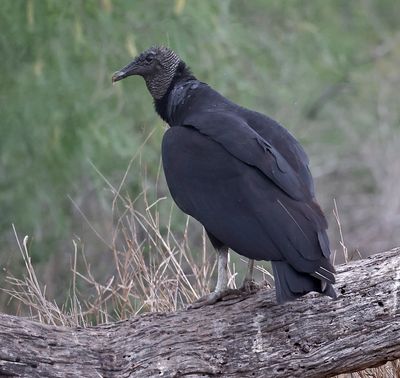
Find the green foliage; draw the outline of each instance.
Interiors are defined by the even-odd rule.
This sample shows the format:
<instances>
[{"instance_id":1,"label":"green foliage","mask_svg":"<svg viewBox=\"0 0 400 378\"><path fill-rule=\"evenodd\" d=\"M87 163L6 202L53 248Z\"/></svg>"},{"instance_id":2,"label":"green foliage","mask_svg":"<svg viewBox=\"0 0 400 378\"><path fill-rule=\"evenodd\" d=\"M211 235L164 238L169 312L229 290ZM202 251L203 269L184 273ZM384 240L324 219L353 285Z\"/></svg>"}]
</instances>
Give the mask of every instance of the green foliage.
<instances>
[{"instance_id":1,"label":"green foliage","mask_svg":"<svg viewBox=\"0 0 400 378\"><path fill-rule=\"evenodd\" d=\"M279 120L297 135L311 153L313 162L324 164L323 153L347 154L355 147L344 129L348 127L360 138L374 130L377 120L374 108L382 78L390 79L398 68L399 47L391 48L388 58L373 58L375 49L393 40L399 31L400 1L297 1L293 0L215 1L178 0L132 1L91 0L67 2L50 0L1 0L0 5L0 66L2 79L0 83L1 118L0 131L0 232L3 236L2 253L11 249L10 226L13 222L20 232L32 235L37 242L32 250L36 258L43 260L60 247L60 240L70 240L73 231L83 237L82 220L75 212L68 195L79 204L97 217L96 222L109 211L110 203L105 199L104 184L92 167L89 160L117 187L130 160L153 129L154 133L141 151L141 164L147 168L147 185L154 186L159 166L159 148L163 129L152 108L151 98L139 78L129 79L113 87L110 80L112 72L124 65L138 52L154 44L165 44L175 49L190 65L198 78L208 83L236 102L266 113ZM126 188L133 197L141 190L141 177L135 164L127 176ZM343 85L346 90L339 90L320 106L312 117L307 113L326 89L336 85ZM389 110L399 114L394 100L389 96Z\"/></svg>"}]
</instances>

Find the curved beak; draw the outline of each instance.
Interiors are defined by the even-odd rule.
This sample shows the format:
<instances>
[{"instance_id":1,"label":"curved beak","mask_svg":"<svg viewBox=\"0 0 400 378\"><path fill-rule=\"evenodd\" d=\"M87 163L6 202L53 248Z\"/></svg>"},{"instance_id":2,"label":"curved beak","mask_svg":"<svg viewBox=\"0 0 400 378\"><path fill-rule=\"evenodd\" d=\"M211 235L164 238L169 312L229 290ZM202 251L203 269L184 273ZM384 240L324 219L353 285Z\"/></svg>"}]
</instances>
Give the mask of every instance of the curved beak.
<instances>
[{"instance_id":1,"label":"curved beak","mask_svg":"<svg viewBox=\"0 0 400 378\"><path fill-rule=\"evenodd\" d=\"M127 77L126 73L125 73L121 71L119 71L115 72L112 76L112 83L114 83L118 81L123 79L123 78Z\"/></svg>"},{"instance_id":2,"label":"curved beak","mask_svg":"<svg viewBox=\"0 0 400 378\"><path fill-rule=\"evenodd\" d=\"M136 60L135 60L124 67L120 70L115 72L112 76L112 83L114 83L123 79L126 77L134 75L140 75L140 65L137 64Z\"/></svg>"}]
</instances>

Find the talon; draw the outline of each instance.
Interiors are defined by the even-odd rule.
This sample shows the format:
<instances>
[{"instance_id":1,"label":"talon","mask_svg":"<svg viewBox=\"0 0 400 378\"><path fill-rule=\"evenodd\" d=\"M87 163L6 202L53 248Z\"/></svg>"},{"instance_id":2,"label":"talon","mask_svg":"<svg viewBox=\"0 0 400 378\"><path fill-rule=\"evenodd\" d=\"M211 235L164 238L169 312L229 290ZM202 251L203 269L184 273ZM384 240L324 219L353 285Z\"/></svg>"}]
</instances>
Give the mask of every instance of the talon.
<instances>
[{"instance_id":1,"label":"talon","mask_svg":"<svg viewBox=\"0 0 400 378\"><path fill-rule=\"evenodd\" d=\"M253 279L245 279L240 289L243 292L251 294L252 293L257 292L260 287L260 285L256 283Z\"/></svg>"},{"instance_id":2,"label":"talon","mask_svg":"<svg viewBox=\"0 0 400 378\"><path fill-rule=\"evenodd\" d=\"M243 295L243 293L238 289L229 289L229 288L224 290L210 293L200 298L188 306L187 309L197 309L203 307L203 306L212 305L218 302L219 301L225 301L236 298L237 297Z\"/></svg>"},{"instance_id":3,"label":"talon","mask_svg":"<svg viewBox=\"0 0 400 378\"><path fill-rule=\"evenodd\" d=\"M212 305L220 301L227 301L245 296L254 292L254 290L252 291L246 290L242 288L238 289L231 289L229 288L222 291L214 292L208 294L200 298L188 306L187 309L197 309L208 305Z\"/></svg>"}]
</instances>

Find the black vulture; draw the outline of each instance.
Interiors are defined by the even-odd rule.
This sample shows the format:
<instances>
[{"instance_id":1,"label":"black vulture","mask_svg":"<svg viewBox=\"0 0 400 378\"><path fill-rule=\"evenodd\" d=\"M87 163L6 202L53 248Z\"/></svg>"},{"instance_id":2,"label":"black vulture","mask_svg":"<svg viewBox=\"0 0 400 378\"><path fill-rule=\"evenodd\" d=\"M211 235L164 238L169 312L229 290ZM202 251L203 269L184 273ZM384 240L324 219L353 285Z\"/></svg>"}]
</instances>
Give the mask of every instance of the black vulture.
<instances>
[{"instance_id":1,"label":"black vulture","mask_svg":"<svg viewBox=\"0 0 400 378\"><path fill-rule=\"evenodd\" d=\"M333 287L335 271L330 261L330 250L325 217L315 198L313 179L308 166L309 160L301 145L291 134L276 121L260 113L243 108L224 97L205 83L198 80L175 52L165 47L152 47L142 53L131 62L113 75L111 81L115 82L132 75L142 75L154 100L155 110L170 127L164 134L162 145L163 168L171 195L179 208L199 221L204 227L212 244L218 252L218 278L215 291L197 301L192 307L215 303L231 292L227 288L227 256L229 248L250 259L246 282L252 279L253 260L270 260L272 265L278 303L292 300L312 291L336 298Z\"/></svg>"}]
</instances>

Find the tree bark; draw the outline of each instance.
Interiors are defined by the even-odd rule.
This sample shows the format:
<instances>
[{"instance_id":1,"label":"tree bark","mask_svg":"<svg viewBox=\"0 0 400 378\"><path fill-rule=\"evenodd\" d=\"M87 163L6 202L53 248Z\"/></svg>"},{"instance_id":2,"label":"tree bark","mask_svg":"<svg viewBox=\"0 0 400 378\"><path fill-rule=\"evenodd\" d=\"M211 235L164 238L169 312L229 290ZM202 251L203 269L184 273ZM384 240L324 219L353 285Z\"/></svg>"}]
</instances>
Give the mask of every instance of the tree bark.
<instances>
[{"instance_id":1,"label":"tree bark","mask_svg":"<svg viewBox=\"0 0 400 378\"><path fill-rule=\"evenodd\" d=\"M235 299L197 310L182 311L166 314L156 313L135 317L126 321L87 328L70 328L49 326L12 316L0 315L0 376L26 377L211 377L326 377L379 365L400 357L400 248L337 267L337 282L338 300L318 295L308 295L296 301L282 305L276 305L274 290L262 290L246 298Z\"/></svg>"}]
</instances>

